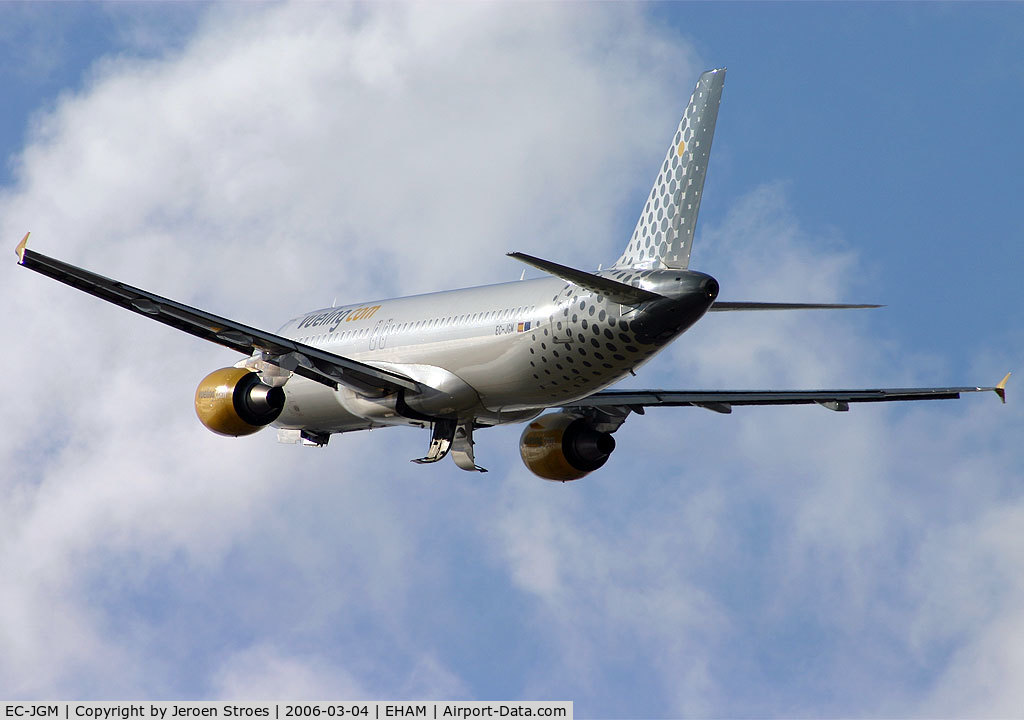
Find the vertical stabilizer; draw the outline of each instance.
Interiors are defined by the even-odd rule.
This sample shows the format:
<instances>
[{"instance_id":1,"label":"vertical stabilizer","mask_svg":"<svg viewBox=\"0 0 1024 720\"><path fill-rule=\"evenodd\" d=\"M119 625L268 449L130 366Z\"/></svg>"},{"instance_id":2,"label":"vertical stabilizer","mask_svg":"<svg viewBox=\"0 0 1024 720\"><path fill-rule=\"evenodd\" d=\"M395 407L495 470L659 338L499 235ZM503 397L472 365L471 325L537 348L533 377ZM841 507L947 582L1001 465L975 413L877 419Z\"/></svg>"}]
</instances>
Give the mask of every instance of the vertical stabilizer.
<instances>
[{"instance_id":1,"label":"vertical stabilizer","mask_svg":"<svg viewBox=\"0 0 1024 720\"><path fill-rule=\"evenodd\" d=\"M726 71L722 68L703 73L699 79L626 250L616 263L616 267L632 267L684 269L688 267L692 243Z\"/></svg>"}]
</instances>

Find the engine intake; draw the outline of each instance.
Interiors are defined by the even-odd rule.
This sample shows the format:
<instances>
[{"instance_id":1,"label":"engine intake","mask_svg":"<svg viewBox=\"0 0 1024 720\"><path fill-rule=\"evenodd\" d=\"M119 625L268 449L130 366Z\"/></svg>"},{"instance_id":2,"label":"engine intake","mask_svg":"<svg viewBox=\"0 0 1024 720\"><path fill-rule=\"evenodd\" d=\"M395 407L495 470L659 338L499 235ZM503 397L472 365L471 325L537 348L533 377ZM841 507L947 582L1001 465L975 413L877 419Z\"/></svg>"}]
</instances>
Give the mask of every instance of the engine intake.
<instances>
[{"instance_id":1,"label":"engine intake","mask_svg":"<svg viewBox=\"0 0 1024 720\"><path fill-rule=\"evenodd\" d=\"M520 451L524 464L535 474L544 479L555 481L568 481L578 479L603 466L616 446L611 434L596 430L582 418L562 412L545 415L529 423L520 439Z\"/></svg>"},{"instance_id":2,"label":"engine intake","mask_svg":"<svg viewBox=\"0 0 1024 720\"><path fill-rule=\"evenodd\" d=\"M285 395L282 388L269 386L261 382L257 373L241 368L223 368L207 375L199 384L195 397L195 409L200 421L209 429L218 434L230 436L239 436L252 434L274 421L282 412L285 402Z\"/></svg>"}]
</instances>

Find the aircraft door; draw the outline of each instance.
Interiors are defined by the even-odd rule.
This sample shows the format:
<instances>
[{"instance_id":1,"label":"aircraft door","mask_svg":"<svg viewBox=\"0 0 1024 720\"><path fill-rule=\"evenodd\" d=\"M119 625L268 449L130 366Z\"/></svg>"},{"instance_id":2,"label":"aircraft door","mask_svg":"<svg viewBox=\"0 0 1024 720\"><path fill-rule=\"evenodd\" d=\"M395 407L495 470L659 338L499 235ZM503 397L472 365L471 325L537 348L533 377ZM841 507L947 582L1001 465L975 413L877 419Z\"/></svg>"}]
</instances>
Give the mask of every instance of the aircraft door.
<instances>
[{"instance_id":1,"label":"aircraft door","mask_svg":"<svg viewBox=\"0 0 1024 720\"><path fill-rule=\"evenodd\" d=\"M378 342L380 342L380 346L383 347L383 341L381 337L382 333L382 329L384 324L384 320L379 320L374 326L370 335L368 349L372 351L378 348Z\"/></svg>"},{"instance_id":2,"label":"aircraft door","mask_svg":"<svg viewBox=\"0 0 1024 720\"><path fill-rule=\"evenodd\" d=\"M554 315L549 318L549 322L552 333L552 339L554 343L569 346L575 341L572 334L572 328L569 322L568 313L564 317L560 315Z\"/></svg>"},{"instance_id":3,"label":"aircraft door","mask_svg":"<svg viewBox=\"0 0 1024 720\"><path fill-rule=\"evenodd\" d=\"M393 330L394 326L393 319L389 318L390 319L377 321L371 333L369 341L369 350L384 349L388 334Z\"/></svg>"},{"instance_id":4,"label":"aircraft door","mask_svg":"<svg viewBox=\"0 0 1024 720\"><path fill-rule=\"evenodd\" d=\"M380 330L377 345L378 349L384 349L388 335L394 330L394 324L393 319L390 318L385 320Z\"/></svg>"}]
</instances>

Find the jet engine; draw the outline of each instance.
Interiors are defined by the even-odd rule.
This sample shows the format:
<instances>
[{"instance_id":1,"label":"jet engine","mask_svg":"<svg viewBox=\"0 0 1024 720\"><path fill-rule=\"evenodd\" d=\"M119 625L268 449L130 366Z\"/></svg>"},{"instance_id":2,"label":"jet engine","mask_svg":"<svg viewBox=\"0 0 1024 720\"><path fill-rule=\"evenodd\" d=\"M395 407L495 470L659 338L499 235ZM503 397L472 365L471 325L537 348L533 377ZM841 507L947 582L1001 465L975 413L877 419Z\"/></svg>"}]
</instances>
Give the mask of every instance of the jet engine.
<instances>
[{"instance_id":1,"label":"jet engine","mask_svg":"<svg viewBox=\"0 0 1024 720\"><path fill-rule=\"evenodd\" d=\"M260 377L257 373L241 368L232 367L214 371L205 377L198 386L195 397L195 408L200 421L209 429L218 434L230 436L239 436L252 434L272 422L281 414L285 401L284 390L280 387L272 387L261 382Z\"/></svg>"},{"instance_id":2,"label":"jet engine","mask_svg":"<svg viewBox=\"0 0 1024 720\"><path fill-rule=\"evenodd\" d=\"M520 439L520 451L524 463L532 472L542 478L554 481L568 481L578 479L604 465L616 444L611 434L596 430L585 419L563 412L544 415L529 423Z\"/></svg>"}]
</instances>

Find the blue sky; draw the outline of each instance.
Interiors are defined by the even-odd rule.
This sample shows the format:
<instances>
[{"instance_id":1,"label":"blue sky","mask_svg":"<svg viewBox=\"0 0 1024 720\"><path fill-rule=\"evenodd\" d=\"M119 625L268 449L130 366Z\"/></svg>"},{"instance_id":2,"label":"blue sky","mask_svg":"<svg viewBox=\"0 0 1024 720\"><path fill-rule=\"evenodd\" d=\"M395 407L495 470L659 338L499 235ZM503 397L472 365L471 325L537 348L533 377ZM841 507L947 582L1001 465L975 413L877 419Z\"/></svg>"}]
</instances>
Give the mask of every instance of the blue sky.
<instances>
[{"instance_id":1,"label":"blue sky","mask_svg":"<svg viewBox=\"0 0 1024 720\"><path fill-rule=\"evenodd\" d=\"M0 648L0 695L15 698L373 698L574 699L578 717L1020 715L1024 592L1023 416L1011 380L1009 405L988 396L902 407L746 409L725 417L694 409L655 410L625 423L608 466L575 484L544 484L520 465L515 427L479 434L477 452L487 476L411 465L427 438L403 429L335 438L322 452L276 444L268 432L234 442L209 435L192 416L195 382L236 357L15 268L0 285L9 358L8 430L0 440ZM994 383L1022 359L1020 178L1024 116L1023 6L1010 4L694 4L642 5L0 5L0 78L7 108L0 119L0 229L13 245L29 228L39 251L269 329L308 307L516 278L522 269L502 254L515 249L586 268L618 257L700 70L729 67L691 265L720 279L723 299L883 302L874 313L720 314L706 318L630 382L638 387L800 387Z\"/></svg>"},{"instance_id":2,"label":"blue sky","mask_svg":"<svg viewBox=\"0 0 1024 720\"><path fill-rule=\"evenodd\" d=\"M875 273L882 302L890 304L885 321L898 321L902 335L930 350L951 339L950 327L970 332L978 327L995 328L1008 310L1010 327L1020 327L1024 318L1012 284L996 287L986 282L982 305L942 302L963 280L964 266L996 267L1021 256L1019 222L1005 210L1013 206L1019 187L1015 170L1024 160L1024 146L1014 138L1024 116L1024 96L1020 91L1024 64L1017 52L1024 11L1019 5L754 3L735 6L703 5L659 6L656 11L711 62L730 65L730 90L744 94L744 105L722 113L718 150L731 150L716 156L716 174L709 182L707 210L713 201L728 202L729 190L762 181L768 172L788 183L794 211L815 230L840 229L847 243L865 250L866 272ZM931 278L929 283L908 282L908 278ZM714 193L716 178L728 184Z\"/></svg>"}]
</instances>

